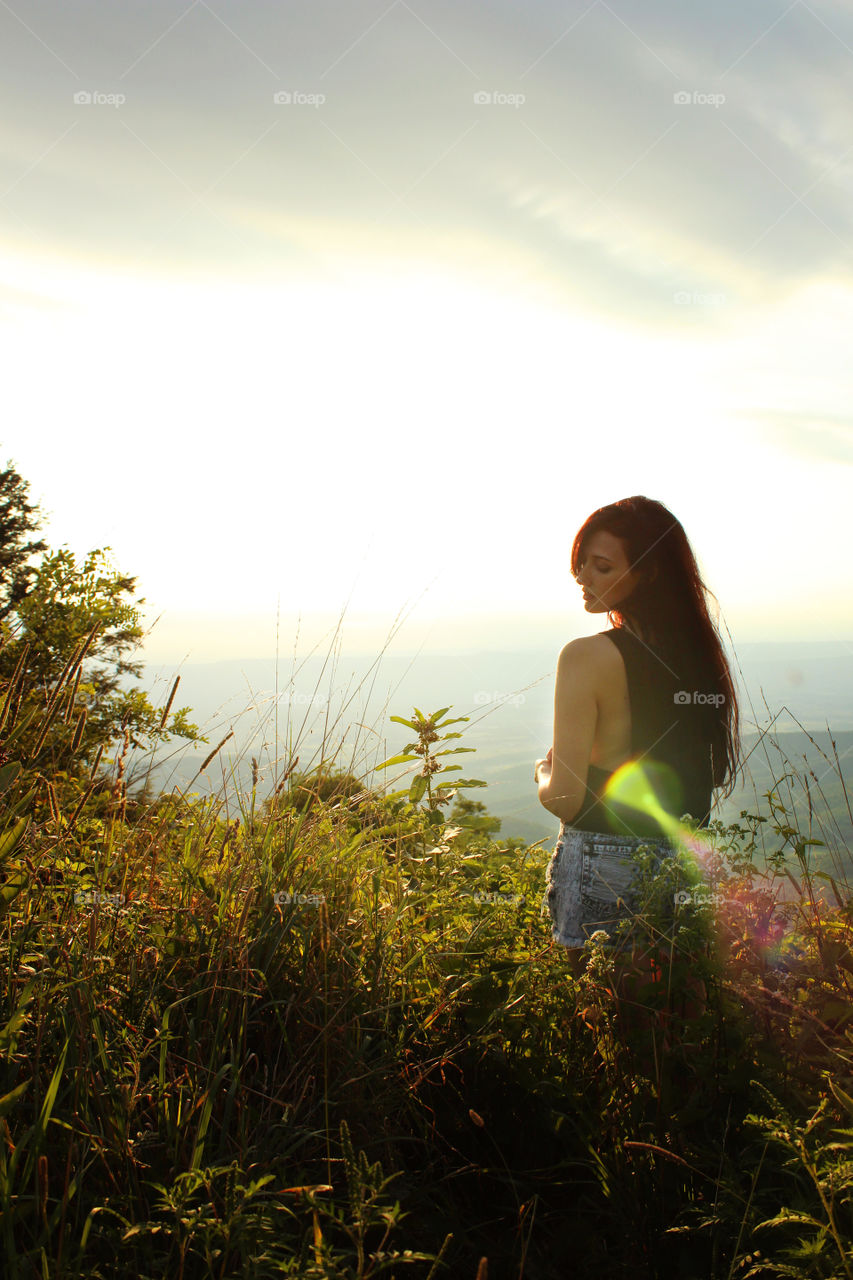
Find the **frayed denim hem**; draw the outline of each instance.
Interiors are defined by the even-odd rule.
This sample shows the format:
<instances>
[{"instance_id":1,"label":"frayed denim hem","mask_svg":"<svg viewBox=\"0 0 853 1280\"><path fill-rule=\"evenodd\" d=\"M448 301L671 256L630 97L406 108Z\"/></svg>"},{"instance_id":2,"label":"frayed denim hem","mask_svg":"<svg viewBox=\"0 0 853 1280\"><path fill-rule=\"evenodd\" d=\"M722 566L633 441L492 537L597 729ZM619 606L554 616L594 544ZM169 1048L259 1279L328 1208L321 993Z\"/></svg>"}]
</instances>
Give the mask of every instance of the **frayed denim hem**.
<instances>
[{"instance_id":1,"label":"frayed denim hem","mask_svg":"<svg viewBox=\"0 0 853 1280\"><path fill-rule=\"evenodd\" d=\"M676 847L666 838L629 837L577 830L563 826L546 871L546 890L543 899L543 912L547 906L552 922L552 940L567 948L580 949L596 931L607 935L598 942L607 951L624 946L626 940L621 929L618 940L611 933L624 920L637 914L636 883L637 865L632 856L641 847L654 850L661 859L675 856Z\"/></svg>"}]
</instances>

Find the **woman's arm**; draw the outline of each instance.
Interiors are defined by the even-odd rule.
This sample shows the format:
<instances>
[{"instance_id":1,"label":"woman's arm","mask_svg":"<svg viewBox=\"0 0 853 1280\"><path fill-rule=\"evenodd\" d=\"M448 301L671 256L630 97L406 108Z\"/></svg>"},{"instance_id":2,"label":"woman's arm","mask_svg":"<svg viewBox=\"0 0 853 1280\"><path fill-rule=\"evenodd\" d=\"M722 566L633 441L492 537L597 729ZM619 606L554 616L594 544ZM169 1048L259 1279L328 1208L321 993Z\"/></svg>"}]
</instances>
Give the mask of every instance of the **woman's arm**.
<instances>
[{"instance_id":1,"label":"woman's arm","mask_svg":"<svg viewBox=\"0 0 853 1280\"><path fill-rule=\"evenodd\" d=\"M594 739L598 710L596 691L596 649L588 643L594 637L584 637L568 643L560 653L556 678L553 746L545 761L536 761L540 803L562 821L570 824L581 810L586 796L587 775Z\"/></svg>"}]
</instances>

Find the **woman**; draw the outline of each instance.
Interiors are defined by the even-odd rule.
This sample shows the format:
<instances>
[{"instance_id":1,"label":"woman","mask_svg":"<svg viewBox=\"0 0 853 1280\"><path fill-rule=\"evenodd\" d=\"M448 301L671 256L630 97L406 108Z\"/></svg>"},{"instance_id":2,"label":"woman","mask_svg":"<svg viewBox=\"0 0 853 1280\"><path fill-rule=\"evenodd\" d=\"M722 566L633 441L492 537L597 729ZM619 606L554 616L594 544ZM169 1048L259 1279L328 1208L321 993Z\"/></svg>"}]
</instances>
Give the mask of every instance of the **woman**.
<instances>
[{"instance_id":1,"label":"woman","mask_svg":"<svg viewBox=\"0 0 853 1280\"><path fill-rule=\"evenodd\" d=\"M605 930L604 945L614 947L616 924L643 909L637 895L638 848L652 849L657 859L673 856L686 830L679 820L688 814L699 827L708 826L713 788L734 787L739 753L738 705L725 653L704 599L706 590L683 527L662 503L637 495L598 509L586 520L573 541L571 572L582 588L587 613L607 613L612 629L568 643L560 653L557 669L553 747L534 767L541 803L561 821L560 835L546 875L553 938L566 947L576 972L584 942L594 931ZM634 929L634 961L640 959ZM646 954L643 970L657 958Z\"/></svg>"}]
</instances>

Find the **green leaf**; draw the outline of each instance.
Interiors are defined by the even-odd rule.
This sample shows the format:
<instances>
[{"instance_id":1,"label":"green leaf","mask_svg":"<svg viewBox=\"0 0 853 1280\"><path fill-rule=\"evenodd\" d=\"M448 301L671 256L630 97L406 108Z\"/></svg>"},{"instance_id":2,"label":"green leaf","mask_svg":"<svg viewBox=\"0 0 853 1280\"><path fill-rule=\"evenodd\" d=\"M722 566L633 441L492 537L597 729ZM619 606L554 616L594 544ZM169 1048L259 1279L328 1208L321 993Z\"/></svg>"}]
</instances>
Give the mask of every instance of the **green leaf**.
<instances>
[{"instance_id":1,"label":"green leaf","mask_svg":"<svg viewBox=\"0 0 853 1280\"><path fill-rule=\"evenodd\" d=\"M419 803L424 794L427 789L428 780L426 776L419 774L414 779L409 791L409 799L410 803L415 804Z\"/></svg>"},{"instance_id":2,"label":"green leaf","mask_svg":"<svg viewBox=\"0 0 853 1280\"><path fill-rule=\"evenodd\" d=\"M389 719L394 722L402 724L405 726L410 728L417 732L418 726L415 722L396 716L390 716Z\"/></svg>"},{"instance_id":3,"label":"green leaf","mask_svg":"<svg viewBox=\"0 0 853 1280\"><path fill-rule=\"evenodd\" d=\"M29 1086L32 1081L26 1080L0 1099L0 1117L5 1116L14 1106Z\"/></svg>"},{"instance_id":4,"label":"green leaf","mask_svg":"<svg viewBox=\"0 0 853 1280\"><path fill-rule=\"evenodd\" d=\"M197 1169L201 1166L204 1152L205 1138L212 1112L216 1092L219 1085L229 1071L233 1071L233 1063L227 1062L217 1073L207 1091L196 1135L190 1169Z\"/></svg>"},{"instance_id":5,"label":"green leaf","mask_svg":"<svg viewBox=\"0 0 853 1280\"><path fill-rule=\"evenodd\" d=\"M814 1227L821 1231L826 1230L826 1226L812 1216L805 1213L800 1213L784 1208L779 1214L772 1218L763 1221L754 1226L756 1231L765 1227L794 1224L807 1225Z\"/></svg>"},{"instance_id":6,"label":"green leaf","mask_svg":"<svg viewBox=\"0 0 853 1280\"><path fill-rule=\"evenodd\" d=\"M35 793L35 788L32 788L8 810L8 816L13 817L26 810Z\"/></svg>"},{"instance_id":7,"label":"green leaf","mask_svg":"<svg viewBox=\"0 0 853 1280\"><path fill-rule=\"evenodd\" d=\"M31 708L23 717L17 721L14 728L7 736L6 742L11 743L23 735L24 731L31 725L36 718L39 709L35 708Z\"/></svg>"},{"instance_id":8,"label":"green leaf","mask_svg":"<svg viewBox=\"0 0 853 1280\"><path fill-rule=\"evenodd\" d=\"M393 757L376 766L375 769L378 770L393 766L397 764L419 760L418 756L406 754L402 754Z\"/></svg>"},{"instance_id":9,"label":"green leaf","mask_svg":"<svg viewBox=\"0 0 853 1280\"><path fill-rule=\"evenodd\" d=\"M11 762L0 768L0 793L4 793L13 782L14 782L21 770L21 764L18 762Z\"/></svg>"},{"instance_id":10,"label":"green leaf","mask_svg":"<svg viewBox=\"0 0 853 1280\"><path fill-rule=\"evenodd\" d=\"M32 998L34 988L39 978L35 977L29 980L22 992L16 1009L6 1026L0 1032L0 1053L14 1052L17 1044L17 1036L27 1016L25 1007Z\"/></svg>"},{"instance_id":11,"label":"green leaf","mask_svg":"<svg viewBox=\"0 0 853 1280\"><path fill-rule=\"evenodd\" d=\"M29 1153L22 1181L26 1183L28 1177L32 1170L34 1159L41 1153L42 1139L46 1130L48 1121L51 1115L64 1073L65 1063L70 1041L70 1037L65 1040L64 1045L46 1093L39 1117L34 1128L28 1132L34 1139Z\"/></svg>"},{"instance_id":12,"label":"green leaf","mask_svg":"<svg viewBox=\"0 0 853 1280\"><path fill-rule=\"evenodd\" d=\"M836 1098L847 1110L853 1116L853 1098L842 1089L829 1077L828 1081L830 1088Z\"/></svg>"},{"instance_id":13,"label":"green leaf","mask_svg":"<svg viewBox=\"0 0 853 1280\"><path fill-rule=\"evenodd\" d=\"M8 831L4 833L0 840L0 859L2 859L10 853L15 847L27 829L30 820L28 816L21 819Z\"/></svg>"},{"instance_id":14,"label":"green leaf","mask_svg":"<svg viewBox=\"0 0 853 1280\"><path fill-rule=\"evenodd\" d=\"M14 900L27 886L30 882L30 875L26 872L18 870L0 887L0 917L4 914Z\"/></svg>"}]
</instances>

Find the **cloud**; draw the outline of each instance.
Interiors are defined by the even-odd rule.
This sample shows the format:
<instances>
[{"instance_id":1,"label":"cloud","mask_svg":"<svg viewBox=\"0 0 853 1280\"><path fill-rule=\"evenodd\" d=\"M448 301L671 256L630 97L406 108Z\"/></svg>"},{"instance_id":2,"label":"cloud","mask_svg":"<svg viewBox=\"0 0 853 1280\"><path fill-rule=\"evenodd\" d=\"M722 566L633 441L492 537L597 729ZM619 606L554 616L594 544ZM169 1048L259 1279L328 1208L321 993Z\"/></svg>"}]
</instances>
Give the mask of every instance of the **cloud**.
<instances>
[{"instance_id":1,"label":"cloud","mask_svg":"<svg viewBox=\"0 0 853 1280\"><path fill-rule=\"evenodd\" d=\"M777 449L781 448L812 461L819 460L853 466L853 416L835 416L823 414L768 409L764 410L751 410L741 415L757 424L768 441Z\"/></svg>"},{"instance_id":2,"label":"cloud","mask_svg":"<svg viewBox=\"0 0 853 1280\"><path fill-rule=\"evenodd\" d=\"M13 187L1 206L9 232L21 243L52 244L85 255L220 270L223 264L288 267L336 240L380 255L387 246L430 255L441 245L478 239L493 260L526 261L531 276L585 307L661 325L726 324L726 308L674 306L679 293L751 303L776 301L813 278L850 279L852 151L847 155L853 22L839 6L796 1L785 11L727 3L710 8L625 0L538 6L520 16L517 6L417 1L352 5L326 0L296 9L268 3L154 4L139 9L91 3L88 26L56 0L25 25L6 10L0 18L12 72L1 91L7 116L22 121L7 158ZM126 96L123 105L73 103L79 91Z\"/></svg>"}]
</instances>

